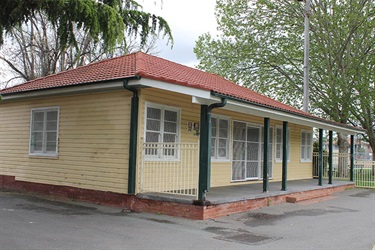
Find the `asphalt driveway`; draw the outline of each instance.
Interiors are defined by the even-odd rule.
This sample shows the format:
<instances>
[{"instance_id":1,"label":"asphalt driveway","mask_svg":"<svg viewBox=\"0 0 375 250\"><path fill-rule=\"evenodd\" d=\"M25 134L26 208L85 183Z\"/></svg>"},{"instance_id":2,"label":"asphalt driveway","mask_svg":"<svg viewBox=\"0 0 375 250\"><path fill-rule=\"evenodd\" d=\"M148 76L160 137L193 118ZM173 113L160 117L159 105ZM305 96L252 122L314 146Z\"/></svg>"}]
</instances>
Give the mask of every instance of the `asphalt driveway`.
<instances>
[{"instance_id":1,"label":"asphalt driveway","mask_svg":"<svg viewBox=\"0 0 375 250\"><path fill-rule=\"evenodd\" d=\"M330 199L316 203L312 202L305 204L283 204L212 220L204 221L195 221L154 214L134 213L116 208L107 207L75 202L58 201L35 196L4 191L0 191L0 249L114 249L364 249L369 250L373 249L375 242L375 190L353 189L341 193L337 193Z\"/></svg>"}]
</instances>

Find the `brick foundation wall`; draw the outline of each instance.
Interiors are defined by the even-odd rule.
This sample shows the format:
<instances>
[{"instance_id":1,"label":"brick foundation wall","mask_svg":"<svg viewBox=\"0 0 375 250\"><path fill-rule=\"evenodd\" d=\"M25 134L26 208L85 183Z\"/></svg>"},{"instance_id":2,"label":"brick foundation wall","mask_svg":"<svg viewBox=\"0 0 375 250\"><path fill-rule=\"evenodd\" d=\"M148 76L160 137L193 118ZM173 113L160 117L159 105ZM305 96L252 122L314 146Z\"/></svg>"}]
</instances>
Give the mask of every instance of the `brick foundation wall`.
<instances>
[{"instance_id":1,"label":"brick foundation wall","mask_svg":"<svg viewBox=\"0 0 375 250\"><path fill-rule=\"evenodd\" d=\"M336 192L341 192L349 188L354 188L354 184L350 184L339 186L335 186L290 194L238 201L220 204L198 205L166 201L162 201L147 199L141 199L134 195L116 193L83 189L71 187L34 183L14 180L16 177L0 175L0 188L37 194L53 196L59 198L75 200L104 205L119 207L137 212L156 213L198 220L203 220L221 217L226 215L238 213L278 204L285 203L288 196L297 195L302 195L308 199L312 199L316 197L328 196Z\"/></svg>"}]
</instances>

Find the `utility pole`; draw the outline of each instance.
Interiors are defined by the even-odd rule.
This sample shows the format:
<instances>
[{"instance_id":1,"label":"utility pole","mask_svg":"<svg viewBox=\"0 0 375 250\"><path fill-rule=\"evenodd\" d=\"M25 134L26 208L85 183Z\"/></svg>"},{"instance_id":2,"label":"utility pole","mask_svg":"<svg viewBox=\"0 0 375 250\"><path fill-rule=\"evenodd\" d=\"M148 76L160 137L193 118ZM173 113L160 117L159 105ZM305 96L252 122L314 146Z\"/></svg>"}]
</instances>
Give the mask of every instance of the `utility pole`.
<instances>
[{"instance_id":1,"label":"utility pole","mask_svg":"<svg viewBox=\"0 0 375 250\"><path fill-rule=\"evenodd\" d=\"M296 1L301 2L305 1L305 9L304 14L305 18L304 23L304 93L303 106L303 110L304 112L308 112L309 108L309 19L311 12L310 4L310 0L298 0Z\"/></svg>"}]
</instances>

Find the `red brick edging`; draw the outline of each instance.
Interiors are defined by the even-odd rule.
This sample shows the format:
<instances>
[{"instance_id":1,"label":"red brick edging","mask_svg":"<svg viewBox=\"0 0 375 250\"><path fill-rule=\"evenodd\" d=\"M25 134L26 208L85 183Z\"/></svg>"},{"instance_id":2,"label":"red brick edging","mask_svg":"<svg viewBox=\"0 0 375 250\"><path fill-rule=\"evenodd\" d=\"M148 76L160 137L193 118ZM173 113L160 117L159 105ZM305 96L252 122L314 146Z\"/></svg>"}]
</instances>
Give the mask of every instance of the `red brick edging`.
<instances>
[{"instance_id":1,"label":"red brick edging","mask_svg":"<svg viewBox=\"0 0 375 250\"><path fill-rule=\"evenodd\" d=\"M137 212L158 213L173 216L199 220L203 220L225 216L231 214L238 213L273 205L284 203L286 202L287 197L302 195L311 199L318 197L327 196L333 193L343 191L349 188L354 188L354 184L349 184L317 189L295 193L244 200L218 204L198 205L140 198L135 195L122 194L118 193L92 190L63 186L35 183L15 180L15 176L0 175L0 188L18 191L51 196L59 198L75 200L104 205L119 207Z\"/></svg>"}]
</instances>

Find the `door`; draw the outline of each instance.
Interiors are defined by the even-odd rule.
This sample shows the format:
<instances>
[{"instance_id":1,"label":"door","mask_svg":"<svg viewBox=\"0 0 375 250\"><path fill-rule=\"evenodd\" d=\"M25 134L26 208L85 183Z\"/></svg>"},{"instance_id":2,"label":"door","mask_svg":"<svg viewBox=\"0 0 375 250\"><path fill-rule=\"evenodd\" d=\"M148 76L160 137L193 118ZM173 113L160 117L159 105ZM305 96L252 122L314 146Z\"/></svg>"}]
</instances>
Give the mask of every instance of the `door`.
<instances>
[{"instance_id":1,"label":"door","mask_svg":"<svg viewBox=\"0 0 375 250\"><path fill-rule=\"evenodd\" d=\"M232 180L236 181L238 180L259 179L261 150L260 147L260 126L253 126L243 122L239 122L235 121L233 125L233 139L232 176Z\"/></svg>"},{"instance_id":2,"label":"door","mask_svg":"<svg viewBox=\"0 0 375 250\"><path fill-rule=\"evenodd\" d=\"M251 180L257 180L262 178L263 170L263 127L260 125L254 125L243 122L234 121L233 126L233 146L232 150L233 154L232 161L232 181ZM272 178L272 163L273 131L270 127L269 160L269 177Z\"/></svg>"}]
</instances>

